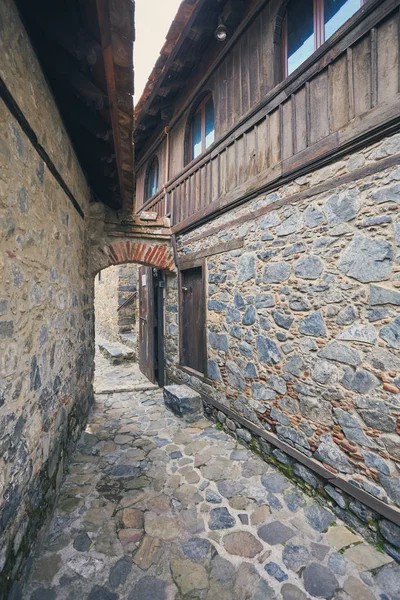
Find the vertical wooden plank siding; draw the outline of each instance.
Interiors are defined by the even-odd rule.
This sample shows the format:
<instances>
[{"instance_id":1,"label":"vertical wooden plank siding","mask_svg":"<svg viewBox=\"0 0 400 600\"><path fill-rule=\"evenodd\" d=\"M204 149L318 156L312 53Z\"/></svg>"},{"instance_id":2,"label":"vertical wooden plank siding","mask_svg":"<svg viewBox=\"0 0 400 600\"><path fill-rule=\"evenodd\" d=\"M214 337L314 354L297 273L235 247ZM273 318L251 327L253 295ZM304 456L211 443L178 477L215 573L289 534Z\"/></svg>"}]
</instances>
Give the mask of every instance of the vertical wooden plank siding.
<instances>
[{"instance_id":1,"label":"vertical wooden plank siding","mask_svg":"<svg viewBox=\"0 0 400 600\"><path fill-rule=\"evenodd\" d=\"M226 156L227 168L226 187L226 191L231 191L235 186L236 173L235 154L236 154L235 149L235 143L233 143L227 147Z\"/></svg>"},{"instance_id":2,"label":"vertical wooden plank siding","mask_svg":"<svg viewBox=\"0 0 400 600\"><path fill-rule=\"evenodd\" d=\"M259 50L260 52L259 43L259 20L257 19L253 23L249 30L249 39L248 43L249 59L247 64L249 76L249 107L260 101L260 78L259 73L260 65ZM245 68L244 64L242 68Z\"/></svg>"},{"instance_id":3,"label":"vertical wooden plank siding","mask_svg":"<svg viewBox=\"0 0 400 600\"><path fill-rule=\"evenodd\" d=\"M374 107L377 105L378 99L378 68L377 45L377 31L375 27L371 29L371 93L371 106Z\"/></svg>"},{"instance_id":4,"label":"vertical wooden plank siding","mask_svg":"<svg viewBox=\"0 0 400 600\"><path fill-rule=\"evenodd\" d=\"M271 79L271 75L270 74L272 61L270 60L271 56L270 51L270 44L266 34L267 32L268 19L265 13L267 9L264 9L260 14L259 20L260 28L259 36L260 66L260 93L263 98L269 90L269 83Z\"/></svg>"},{"instance_id":5,"label":"vertical wooden plank siding","mask_svg":"<svg viewBox=\"0 0 400 600\"><path fill-rule=\"evenodd\" d=\"M281 160L281 135L280 110L279 108L272 112L269 116L269 150L270 148L269 157L269 166L272 167L278 164Z\"/></svg>"},{"instance_id":6,"label":"vertical wooden plank siding","mask_svg":"<svg viewBox=\"0 0 400 600\"><path fill-rule=\"evenodd\" d=\"M241 43L239 44L241 52L241 70L240 75L236 81L236 86L241 85L241 96L242 100L241 105L241 111L236 117L247 112L250 107L250 91L249 87L250 81L249 73L250 67L249 44L249 32L247 29L246 34L242 36ZM238 90L237 89L232 91L237 94Z\"/></svg>"},{"instance_id":7,"label":"vertical wooden plank siding","mask_svg":"<svg viewBox=\"0 0 400 600\"><path fill-rule=\"evenodd\" d=\"M238 43L233 50L233 87L230 93L232 94L233 100L232 107L233 105L233 115L232 115L234 122L238 119L241 113L241 92L242 86L241 77L242 69L245 68L241 54L241 49Z\"/></svg>"},{"instance_id":8,"label":"vertical wooden plank siding","mask_svg":"<svg viewBox=\"0 0 400 600\"><path fill-rule=\"evenodd\" d=\"M293 117L292 104L291 98L282 105L282 117L281 115L282 123L282 158L283 160L293 155L293 150L292 121Z\"/></svg>"},{"instance_id":9,"label":"vertical wooden plank siding","mask_svg":"<svg viewBox=\"0 0 400 600\"><path fill-rule=\"evenodd\" d=\"M371 79L371 36L369 35L363 38L352 48L353 64L354 105L355 116L361 115L372 107L371 93L372 82Z\"/></svg>"},{"instance_id":10,"label":"vertical wooden plank siding","mask_svg":"<svg viewBox=\"0 0 400 600\"><path fill-rule=\"evenodd\" d=\"M268 163L268 149L269 145L267 123L267 118L263 118L255 127L256 131L257 141L257 153L255 157L255 166L256 172L260 172L264 171L267 167Z\"/></svg>"},{"instance_id":11,"label":"vertical wooden plank siding","mask_svg":"<svg viewBox=\"0 0 400 600\"><path fill-rule=\"evenodd\" d=\"M311 144L318 141L329 134L328 95L328 75L327 70L325 70L310 81L310 132L309 139Z\"/></svg>"},{"instance_id":12,"label":"vertical wooden plank siding","mask_svg":"<svg viewBox=\"0 0 400 600\"><path fill-rule=\"evenodd\" d=\"M226 122L227 128L231 128L234 123L234 106L233 99L235 91L235 87L233 65L233 52L231 51L228 55L226 63L227 77L227 89L226 87L227 95L227 107Z\"/></svg>"},{"instance_id":13,"label":"vertical wooden plank siding","mask_svg":"<svg viewBox=\"0 0 400 600\"><path fill-rule=\"evenodd\" d=\"M199 201L199 207L197 208L203 208L208 202L208 200L206 196L207 180L207 162L206 165L202 166L200 170L200 178Z\"/></svg>"},{"instance_id":14,"label":"vertical wooden plank siding","mask_svg":"<svg viewBox=\"0 0 400 600\"><path fill-rule=\"evenodd\" d=\"M212 183L211 197L210 200L211 202L215 200L219 197L220 193L219 183L220 167L219 162L220 164L220 154L211 161Z\"/></svg>"},{"instance_id":15,"label":"vertical wooden plank siding","mask_svg":"<svg viewBox=\"0 0 400 600\"><path fill-rule=\"evenodd\" d=\"M397 19L393 18L384 22L377 30L377 61L378 83L378 103L384 102L394 97L398 90L398 60L399 52L398 29Z\"/></svg>"},{"instance_id":16,"label":"vertical wooden plank siding","mask_svg":"<svg viewBox=\"0 0 400 600\"><path fill-rule=\"evenodd\" d=\"M236 163L237 167L236 169L237 185L241 184L245 181L246 165L247 162L245 154L245 142L246 134L237 139L236 144Z\"/></svg>"},{"instance_id":17,"label":"vertical wooden plank siding","mask_svg":"<svg viewBox=\"0 0 400 600\"><path fill-rule=\"evenodd\" d=\"M216 76L219 82L218 89L219 87L219 102L215 104L215 108L218 113L219 117L219 123L220 129L216 131L217 136L221 134L228 129L227 116L227 80L226 61L223 61L217 72Z\"/></svg>"},{"instance_id":18,"label":"vertical wooden plank siding","mask_svg":"<svg viewBox=\"0 0 400 600\"><path fill-rule=\"evenodd\" d=\"M306 96L306 89L304 85L294 96L294 101L296 108L295 137L295 141L296 151L298 152L306 148L307 144L307 119Z\"/></svg>"},{"instance_id":19,"label":"vertical wooden plank siding","mask_svg":"<svg viewBox=\"0 0 400 600\"><path fill-rule=\"evenodd\" d=\"M346 54L347 60L347 71L348 83L347 81L348 97L349 110L348 112L349 120L353 119L355 115L355 107L354 86L354 82L353 49L348 47Z\"/></svg>"},{"instance_id":20,"label":"vertical wooden plank siding","mask_svg":"<svg viewBox=\"0 0 400 600\"><path fill-rule=\"evenodd\" d=\"M201 195L200 197L201 177L201 173L198 169L194 175L195 181L195 195L194 199L195 205L194 203L195 208L194 212L196 212L200 207L201 206L200 201Z\"/></svg>"},{"instance_id":21,"label":"vertical wooden plank siding","mask_svg":"<svg viewBox=\"0 0 400 600\"><path fill-rule=\"evenodd\" d=\"M225 194L227 190L226 175L227 177L227 150L224 149L219 156L220 158L220 163L219 174L220 180L219 193L221 196Z\"/></svg>"},{"instance_id":22,"label":"vertical wooden plank siding","mask_svg":"<svg viewBox=\"0 0 400 600\"><path fill-rule=\"evenodd\" d=\"M244 174L244 179L246 180L256 175L257 173L257 163L256 159L257 155L257 130L256 126L247 131L245 139L246 141L245 156L243 168Z\"/></svg>"},{"instance_id":23,"label":"vertical wooden plank siding","mask_svg":"<svg viewBox=\"0 0 400 600\"><path fill-rule=\"evenodd\" d=\"M328 96L330 100L330 108L329 112L330 124L330 131L332 132L336 131L347 123L349 119L349 100L347 62L347 55L344 53L341 57L332 64L329 71L329 85Z\"/></svg>"}]
</instances>

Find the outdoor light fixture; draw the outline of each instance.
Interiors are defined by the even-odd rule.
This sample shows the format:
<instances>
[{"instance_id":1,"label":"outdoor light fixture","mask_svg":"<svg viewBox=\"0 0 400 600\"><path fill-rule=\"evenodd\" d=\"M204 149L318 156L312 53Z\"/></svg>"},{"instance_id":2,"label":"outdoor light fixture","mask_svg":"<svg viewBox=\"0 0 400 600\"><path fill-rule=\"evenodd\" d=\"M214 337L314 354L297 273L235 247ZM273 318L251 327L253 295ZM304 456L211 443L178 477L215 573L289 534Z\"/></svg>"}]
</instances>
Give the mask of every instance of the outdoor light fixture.
<instances>
[{"instance_id":1,"label":"outdoor light fixture","mask_svg":"<svg viewBox=\"0 0 400 600\"><path fill-rule=\"evenodd\" d=\"M215 36L218 41L223 42L226 40L227 36L227 29L224 24L219 24L215 31Z\"/></svg>"}]
</instances>

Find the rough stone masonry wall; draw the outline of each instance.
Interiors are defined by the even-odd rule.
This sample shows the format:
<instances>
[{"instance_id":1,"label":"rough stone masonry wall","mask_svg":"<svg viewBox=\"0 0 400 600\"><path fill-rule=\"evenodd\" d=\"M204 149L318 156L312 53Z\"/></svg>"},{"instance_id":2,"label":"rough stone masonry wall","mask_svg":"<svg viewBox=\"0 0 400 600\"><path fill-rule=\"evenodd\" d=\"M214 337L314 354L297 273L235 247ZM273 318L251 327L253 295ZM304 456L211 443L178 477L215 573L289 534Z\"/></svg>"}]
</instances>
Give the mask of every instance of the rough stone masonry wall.
<instances>
[{"instance_id":1,"label":"rough stone masonry wall","mask_svg":"<svg viewBox=\"0 0 400 600\"><path fill-rule=\"evenodd\" d=\"M38 531L54 501L67 456L72 449L86 420L92 393L93 286L87 272L88 246L85 222L74 207L4 103L0 101L0 442L0 598L5 597L13 579L20 577L29 563L25 560ZM0 74L48 154L85 213L89 210L89 191L36 58L11 0L1 0L0 5Z\"/></svg>"},{"instance_id":2,"label":"rough stone masonry wall","mask_svg":"<svg viewBox=\"0 0 400 600\"><path fill-rule=\"evenodd\" d=\"M118 294L119 266L112 266L100 272L95 279L95 325L96 337L102 338L111 341L120 341L118 327Z\"/></svg>"},{"instance_id":3,"label":"rough stone masonry wall","mask_svg":"<svg viewBox=\"0 0 400 600\"><path fill-rule=\"evenodd\" d=\"M167 304L167 333L175 338L167 341L167 368L169 376L188 383L306 455L320 461L332 472L387 503L400 507L400 256L400 169L393 157L400 154L400 134L298 179L177 239L179 256L209 248L227 240L244 238L244 248L207 258L208 304L207 319L208 341L208 382L188 375L179 369L177 337L178 323L176 281L169 282ZM263 207L272 209L257 218L250 215ZM211 228L217 228L212 236L195 239ZM229 224L233 220L248 215L250 220ZM397 542L400 548L400 528Z\"/></svg>"},{"instance_id":4,"label":"rough stone masonry wall","mask_svg":"<svg viewBox=\"0 0 400 600\"><path fill-rule=\"evenodd\" d=\"M118 288L118 306L120 307L128 301L135 291L137 294L138 283L137 279L138 275L138 267L134 264L120 265ZM131 300L118 311L118 326L120 334L131 332L135 332L138 317L137 313L138 307L138 299L137 296L132 300Z\"/></svg>"},{"instance_id":5,"label":"rough stone masonry wall","mask_svg":"<svg viewBox=\"0 0 400 600\"><path fill-rule=\"evenodd\" d=\"M95 280L95 311L96 335L110 341L121 341L121 334L135 331L135 326L137 319L137 297L119 310L118 310L132 295L137 289L137 265L133 264L125 264L127 265L112 266L100 272L100 279L98 274Z\"/></svg>"}]
</instances>

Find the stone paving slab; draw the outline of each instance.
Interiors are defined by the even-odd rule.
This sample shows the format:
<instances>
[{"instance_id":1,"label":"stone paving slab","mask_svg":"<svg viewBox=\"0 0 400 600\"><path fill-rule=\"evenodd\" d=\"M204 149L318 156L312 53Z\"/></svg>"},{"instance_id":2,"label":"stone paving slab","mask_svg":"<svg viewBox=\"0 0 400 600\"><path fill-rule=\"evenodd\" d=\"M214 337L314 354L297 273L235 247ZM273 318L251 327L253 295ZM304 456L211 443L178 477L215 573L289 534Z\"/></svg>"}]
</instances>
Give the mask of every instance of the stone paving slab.
<instances>
[{"instance_id":1,"label":"stone paving slab","mask_svg":"<svg viewBox=\"0 0 400 600\"><path fill-rule=\"evenodd\" d=\"M287 478L202 417L197 422L189 424L175 416L164 407L161 389L99 395L87 428L70 463L55 511L41 546L37 551L23 597L28 600L243 600L332 598L338 600L394 600L400 598L400 567L349 529L328 510L306 495ZM114 367L107 376L101 359L97 364L97 376L112 389L112 382L124 377L123 366Z\"/></svg>"},{"instance_id":2,"label":"stone paving slab","mask_svg":"<svg viewBox=\"0 0 400 600\"><path fill-rule=\"evenodd\" d=\"M116 365L124 361L128 361L133 360L134 356L134 351L129 347L121 343L117 342L110 342L104 340L98 343L98 347L103 356L109 360L110 360L113 365Z\"/></svg>"},{"instance_id":3,"label":"stone paving slab","mask_svg":"<svg viewBox=\"0 0 400 600\"><path fill-rule=\"evenodd\" d=\"M116 366L112 364L101 354L97 352L95 361L96 367L96 375L94 385L95 393L100 394L121 393L137 391L158 390L158 386L150 382L140 371L137 362L126 362Z\"/></svg>"}]
</instances>

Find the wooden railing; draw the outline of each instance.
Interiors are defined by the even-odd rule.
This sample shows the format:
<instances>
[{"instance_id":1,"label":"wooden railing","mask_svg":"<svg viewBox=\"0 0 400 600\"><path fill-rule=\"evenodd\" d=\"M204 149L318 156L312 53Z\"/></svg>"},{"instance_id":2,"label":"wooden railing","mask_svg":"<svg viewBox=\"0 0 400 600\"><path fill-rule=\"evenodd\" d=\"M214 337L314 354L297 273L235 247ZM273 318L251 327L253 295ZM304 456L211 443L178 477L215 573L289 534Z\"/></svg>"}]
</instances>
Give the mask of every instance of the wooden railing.
<instances>
[{"instance_id":1,"label":"wooden railing","mask_svg":"<svg viewBox=\"0 0 400 600\"><path fill-rule=\"evenodd\" d=\"M188 227L214 213L220 211L261 188L281 182L332 157L363 144L400 127L399 68L399 0L370 0L364 11L356 15L296 72L271 91L261 103L241 120L203 155L191 163L177 176L169 181L163 190L138 209L155 211L160 216L170 216L173 230L177 232Z\"/></svg>"}]
</instances>

